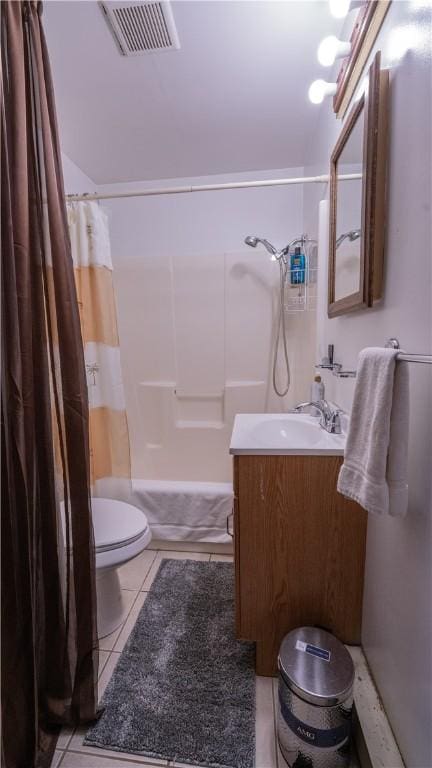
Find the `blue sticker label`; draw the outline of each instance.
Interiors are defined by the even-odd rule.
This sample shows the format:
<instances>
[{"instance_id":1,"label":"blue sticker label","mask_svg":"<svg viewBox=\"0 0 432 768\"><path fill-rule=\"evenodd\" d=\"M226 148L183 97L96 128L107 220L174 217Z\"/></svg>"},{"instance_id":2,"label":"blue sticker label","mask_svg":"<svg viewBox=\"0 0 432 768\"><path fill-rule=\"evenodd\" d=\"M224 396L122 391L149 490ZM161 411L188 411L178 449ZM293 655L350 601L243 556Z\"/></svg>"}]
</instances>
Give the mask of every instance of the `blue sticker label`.
<instances>
[{"instance_id":1,"label":"blue sticker label","mask_svg":"<svg viewBox=\"0 0 432 768\"><path fill-rule=\"evenodd\" d=\"M305 642L303 641L297 640L296 645L296 649L303 652L309 653L309 654L329 662L331 657L331 652L327 649L322 648Z\"/></svg>"},{"instance_id":2,"label":"blue sticker label","mask_svg":"<svg viewBox=\"0 0 432 768\"><path fill-rule=\"evenodd\" d=\"M327 661L330 661L330 651L326 649L309 644L307 644L305 649L307 653L318 657Z\"/></svg>"}]
</instances>

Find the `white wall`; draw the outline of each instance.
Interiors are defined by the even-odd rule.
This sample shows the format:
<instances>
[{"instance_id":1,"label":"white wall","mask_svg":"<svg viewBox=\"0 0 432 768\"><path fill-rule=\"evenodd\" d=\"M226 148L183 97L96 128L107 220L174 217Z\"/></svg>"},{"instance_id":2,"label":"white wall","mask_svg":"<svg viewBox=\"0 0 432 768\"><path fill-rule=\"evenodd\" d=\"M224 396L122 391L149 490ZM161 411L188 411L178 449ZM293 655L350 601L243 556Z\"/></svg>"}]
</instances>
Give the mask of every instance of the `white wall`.
<instances>
[{"instance_id":1,"label":"white wall","mask_svg":"<svg viewBox=\"0 0 432 768\"><path fill-rule=\"evenodd\" d=\"M265 236L279 247L302 233L303 195L301 186L292 187L219 191L156 197L105 201L104 206L109 212L122 359L131 439L134 477L222 481L231 479L231 462L227 451L235 412L284 409L307 396L313 374L314 340L314 313L288 314L293 387L282 403L271 390L271 356L275 322L279 269L261 246L254 250L242 243L247 233ZM160 182L163 186L247 179L302 175L304 169L294 168L286 170ZM114 190L127 189L129 185L115 185ZM105 192L114 187L100 187Z\"/></svg>"},{"instance_id":2,"label":"white wall","mask_svg":"<svg viewBox=\"0 0 432 768\"><path fill-rule=\"evenodd\" d=\"M65 191L67 194L92 192L97 190L95 183L63 152L61 152Z\"/></svg>"},{"instance_id":3,"label":"white wall","mask_svg":"<svg viewBox=\"0 0 432 768\"><path fill-rule=\"evenodd\" d=\"M431 322L431 82L430 6L419 2L392 2L373 52L382 50L382 66L390 68L388 211L384 300L372 309L329 320L327 316L326 283L322 283L317 320L317 357L324 355L328 343L334 343L336 359L348 368L355 367L359 350L368 345L382 346L389 337L396 336L407 351L428 353L432 351ZM432 462L431 447L432 379L430 366L410 364L410 421L409 512L404 520L369 516L362 637L364 648L406 764L412 768L426 768L432 765L431 658L432 637L431 628L431 486ZM321 108L310 150L310 166L306 172L325 172L341 126L332 113L330 99ZM327 395L349 411L351 406L354 382L325 375ZM328 194L324 184L321 189L305 189L305 227L312 233L318 233L318 202ZM399 60L396 54L406 38L411 41L411 49ZM321 270L325 269L326 246L320 248Z\"/></svg>"}]
</instances>

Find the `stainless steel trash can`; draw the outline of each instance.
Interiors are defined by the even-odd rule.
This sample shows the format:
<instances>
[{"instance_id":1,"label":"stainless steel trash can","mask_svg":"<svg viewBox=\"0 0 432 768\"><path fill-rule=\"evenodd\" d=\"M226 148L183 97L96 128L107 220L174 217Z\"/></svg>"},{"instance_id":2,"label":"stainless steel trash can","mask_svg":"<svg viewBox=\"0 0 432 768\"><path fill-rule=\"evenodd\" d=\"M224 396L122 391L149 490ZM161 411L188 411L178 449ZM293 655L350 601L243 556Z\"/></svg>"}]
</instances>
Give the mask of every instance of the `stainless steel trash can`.
<instances>
[{"instance_id":1,"label":"stainless steel trash can","mask_svg":"<svg viewBox=\"0 0 432 768\"><path fill-rule=\"evenodd\" d=\"M342 643L326 631L311 627L303 627L290 632L283 640L278 658L279 679L278 686L278 736L281 752L291 768L345 768L350 762L350 739L353 696L354 666L350 655Z\"/></svg>"}]
</instances>

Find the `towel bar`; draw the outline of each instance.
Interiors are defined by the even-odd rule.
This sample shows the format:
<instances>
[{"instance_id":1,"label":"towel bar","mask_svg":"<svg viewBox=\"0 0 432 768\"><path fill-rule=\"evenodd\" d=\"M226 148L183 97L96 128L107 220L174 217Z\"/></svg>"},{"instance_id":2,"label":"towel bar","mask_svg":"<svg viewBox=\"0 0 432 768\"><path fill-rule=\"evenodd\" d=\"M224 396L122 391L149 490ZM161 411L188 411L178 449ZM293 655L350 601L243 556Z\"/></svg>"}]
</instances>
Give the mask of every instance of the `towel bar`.
<instances>
[{"instance_id":1,"label":"towel bar","mask_svg":"<svg viewBox=\"0 0 432 768\"><path fill-rule=\"evenodd\" d=\"M397 355L397 360L409 362L432 364L432 355L425 354L409 353L399 352ZM400 349L400 345L398 339L394 338L390 338L385 344L385 348Z\"/></svg>"},{"instance_id":2,"label":"towel bar","mask_svg":"<svg viewBox=\"0 0 432 768\"><path fill-rule=\"evenodd\" d=\"M322 363L315 366L317 368L331 370L334 376L341 378L355 378L357 372L354 370L344 370L340 363L334 363L333 359L334 349L333 345L329 345L329 354L327 358L323 358ZM406 353L401 351L397 353L396 358L399 361L432 364L432 355L428 354ZM400 345L398 339L394 338L389 338L383 347L400 350Z\"/></svg>"}]
</instances>

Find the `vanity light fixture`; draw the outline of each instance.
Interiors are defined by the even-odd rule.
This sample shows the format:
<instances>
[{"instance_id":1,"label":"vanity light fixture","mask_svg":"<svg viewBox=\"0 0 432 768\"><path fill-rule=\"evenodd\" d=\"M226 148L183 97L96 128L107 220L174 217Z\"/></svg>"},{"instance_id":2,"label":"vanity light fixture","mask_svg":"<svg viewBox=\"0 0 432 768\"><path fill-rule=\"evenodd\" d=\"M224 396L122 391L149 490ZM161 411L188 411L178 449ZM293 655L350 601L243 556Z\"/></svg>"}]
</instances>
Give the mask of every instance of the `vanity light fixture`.
<instances>
[{"instance_id":1,"label":"vanity light fixture","mask_svg":"<svg viewBox=\"0 0 432 768\"><path fill-rule=\"evenodd\" d=\"M331 14L336 18L342 19L347 15L350 10L363 4L363 0L329 0L329 5Z\"/></svg>"},{"instance_id":2,"label":"vanity light fixture","mask_svg":"<svg viewBox=\"0 0 432 768\"><path fill-rule=\"evenodd\" d=\"M321 104L325 96L333 96L336 92L337 84L334 82L327 82L321 79L319 79L314 81L311 85L309 89L308 94L310 101L314 104Z\"/></svg>"},{"instance_id":3,"label":"vanity light fixture","mask_svg":"<svg viewBox=\"0 0 432 768\"><path fill-rule=\"evenodd\" d=\"M317 55L319 63L323 66L329 67L333 65L336 59L345 57L349 55L351 51L351 43L347 41L342 41L332 35L323 39L318 48Z\"/></svg>"}]
</instances>

